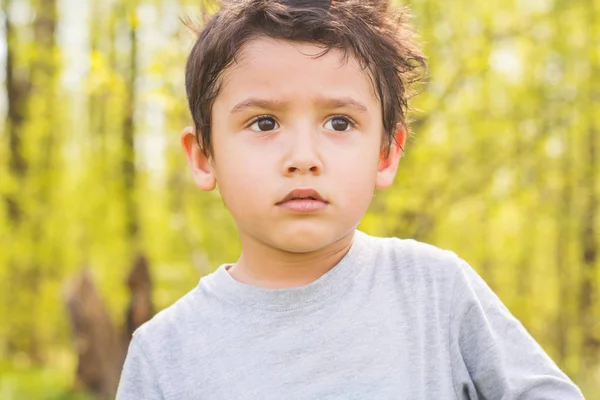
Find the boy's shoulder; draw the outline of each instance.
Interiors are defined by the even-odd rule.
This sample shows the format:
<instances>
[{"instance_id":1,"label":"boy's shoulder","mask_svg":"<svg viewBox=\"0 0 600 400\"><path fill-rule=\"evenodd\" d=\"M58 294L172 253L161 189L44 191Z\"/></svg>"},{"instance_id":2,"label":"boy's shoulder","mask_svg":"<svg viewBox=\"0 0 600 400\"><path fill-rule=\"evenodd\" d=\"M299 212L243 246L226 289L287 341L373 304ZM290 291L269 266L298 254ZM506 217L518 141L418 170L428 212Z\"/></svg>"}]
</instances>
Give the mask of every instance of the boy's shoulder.
<instances>
[{"instance_id":1,"label":"boy's shoulder","mask_svg":"<svg viewBox=\"0 0 600 400\"><path fill-rule=\"evenodd\" d=\"M163 309L156 314L149 320L136 329L133 335L141 342L142 348L145 344L151 347L153 343L168 341L172 338L177 337L177 333L186 331L188 324L194 324L193 316L202 312L199 306L203 303L199 299L199 290L198 285L178 299L172 304Z\"/></svg>"},{"instance_id":2,"label":"boy's shoulder","mask_svg":"<svg viewBox=\"0 0 600 400\"><path fill-rule=\"evenodd\" d=\"M373 256L376 264L386 264L392 270L402 274L424 274L439 278L444 277L453 277L461 268L461 264L463 261L456 253L433 245L410 238L406 239L402 239L395 237L382 237L370 236L369 239L374 244L370 247L375 249Z\"/></svg>"},{"instance_id":3,"label":"boy's shoulder","mask_svg":"<svg viewBox=\"0 0 600 400\"><path fill-rule=\"evenodd\" d=\"M389 283L383 285L392 296L402 298L411 303L416 303L450 312L456 303L457 296L472 296L472 284L481 285L481 279L472 267L454 252L426 243L412 239L401 239L393 237L385 238L373 237L372 248L376 249L373 253L373 267L370 273L373 281Z\"/></svg>"}]
</instances>

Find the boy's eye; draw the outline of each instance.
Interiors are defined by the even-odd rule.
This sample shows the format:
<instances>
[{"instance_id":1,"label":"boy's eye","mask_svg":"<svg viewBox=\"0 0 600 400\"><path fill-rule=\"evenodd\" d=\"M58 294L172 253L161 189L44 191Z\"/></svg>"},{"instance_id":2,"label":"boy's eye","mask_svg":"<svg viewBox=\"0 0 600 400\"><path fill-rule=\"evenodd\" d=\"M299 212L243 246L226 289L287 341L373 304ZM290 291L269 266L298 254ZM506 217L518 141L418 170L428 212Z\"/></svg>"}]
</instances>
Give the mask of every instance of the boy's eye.
<instances>
[{"instance_id":1,"label":"boy's eye","mask_svg":"<svg viewBox=\"0 0 600 400\"><path fill-rule=\"evenodd\" d=\"M352 128L353 124L348 118L342 117L333 117L326 122L325 127L326 129L331 130L342 132L342 131L346 131Z\"/></svg>"},{"instance_id":2,"label":"boy's eye","mask_svg":"<svg viewBox=\"0 0 600 400\"><path fill-rule=\"evenodd\" d=\"M251 124L249 128L254 131L258 132L262 132L274 130L278 128L278 124L273 118L269 117L262 117L258 118Z\"/></svg>"}]
</instances>

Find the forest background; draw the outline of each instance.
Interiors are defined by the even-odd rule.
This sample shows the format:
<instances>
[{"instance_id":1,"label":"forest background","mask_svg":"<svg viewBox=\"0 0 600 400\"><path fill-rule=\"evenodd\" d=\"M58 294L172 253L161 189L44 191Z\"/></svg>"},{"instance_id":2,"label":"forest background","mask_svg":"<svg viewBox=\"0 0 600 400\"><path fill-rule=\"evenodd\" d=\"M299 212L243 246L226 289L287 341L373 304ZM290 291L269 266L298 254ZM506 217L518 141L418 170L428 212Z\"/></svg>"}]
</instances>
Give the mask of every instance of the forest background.
<instances>
[{"instance_id":1,"label":"forest background","mask_svg":"<svg viewBox=\"0 0 600 400\"><path fill-rule=\"evenodd\" d=\"M165 308L196 285L200 277L214 270L220 263L235 261L240 249L234 226L217 193L202 193L193 185L179 143L179 129L191 123L184 92L184 63L195 37L179 18L200 16L201 6L215 7L205 0L0 0L0 372L0 399L88 398L77 386L78 345L66 303L70 281L85 268L107 310L109 322L120 330L132 297L126 282L133 261L142 254L149 262L154 310ZM600 399L599 199L600 103L600 0L407 0L431 66L428 81L413 101L412 136L393 188L378 193L360 229L375 235L414 238L454 251L472 264L557 363L580 385L588 399Z\"/></svg>"}]
</instances>

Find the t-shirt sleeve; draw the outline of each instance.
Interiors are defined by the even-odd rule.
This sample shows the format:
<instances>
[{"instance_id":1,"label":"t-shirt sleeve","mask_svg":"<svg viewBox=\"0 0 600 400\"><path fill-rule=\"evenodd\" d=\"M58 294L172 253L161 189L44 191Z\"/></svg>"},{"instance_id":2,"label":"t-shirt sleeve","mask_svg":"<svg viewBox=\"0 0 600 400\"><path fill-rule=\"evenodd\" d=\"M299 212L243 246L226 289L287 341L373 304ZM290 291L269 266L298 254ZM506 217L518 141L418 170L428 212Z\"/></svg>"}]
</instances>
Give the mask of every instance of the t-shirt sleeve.
<instances>
[{"instance_id":1,"label":"t-shirt sleeve","mask_svg":"<svg viewBox=\"0 0 600 400\"><path fill-rule=\"evenodd\" d=\"M531 400L537 399L576 400L583 399L582 393L572 381L564 374L530 335L519 321L515 318L478 274L465 262L460 259L455 278L449 328L455 390L458 398L477 399L510 399Z\"/></svg>"},{"instance_id":2,"label":"t-shirt sleeve","mask_svg":"<svg viewBox=\"0 0 600 400\"><path fill-rule=\"evenodd\" d=\"M117 400L141 399L150 400L161 400L163 399L158 382L158 378L155 371L143 349L139 335L134 334L128 350L121 375L116 397Z\"/></svg>"}]
</instances>

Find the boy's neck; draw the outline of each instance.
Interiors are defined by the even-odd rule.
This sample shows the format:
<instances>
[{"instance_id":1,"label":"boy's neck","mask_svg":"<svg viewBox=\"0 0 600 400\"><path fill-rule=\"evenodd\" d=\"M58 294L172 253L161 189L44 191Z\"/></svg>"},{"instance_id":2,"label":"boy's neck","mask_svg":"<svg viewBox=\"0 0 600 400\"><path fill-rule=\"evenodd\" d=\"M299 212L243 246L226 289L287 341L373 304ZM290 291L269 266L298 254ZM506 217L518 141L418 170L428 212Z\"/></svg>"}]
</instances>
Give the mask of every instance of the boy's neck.
<instances>
[{"instance_id":1,"label":"boy's neck","mask_svg":"<svg viewBox=\"0 0 600 400\"><path fill-rule=\"evenodd\" d=\"M353 242L354 230L342 238L322 249L308 253L293 253L274 248L249 237L242 238L243 251L237 263L228 268L229 274L236 280L242 283L272 289L291 288L306 285L314 281L334 267L348 252Z\"/></svg>"}]
</instances>

